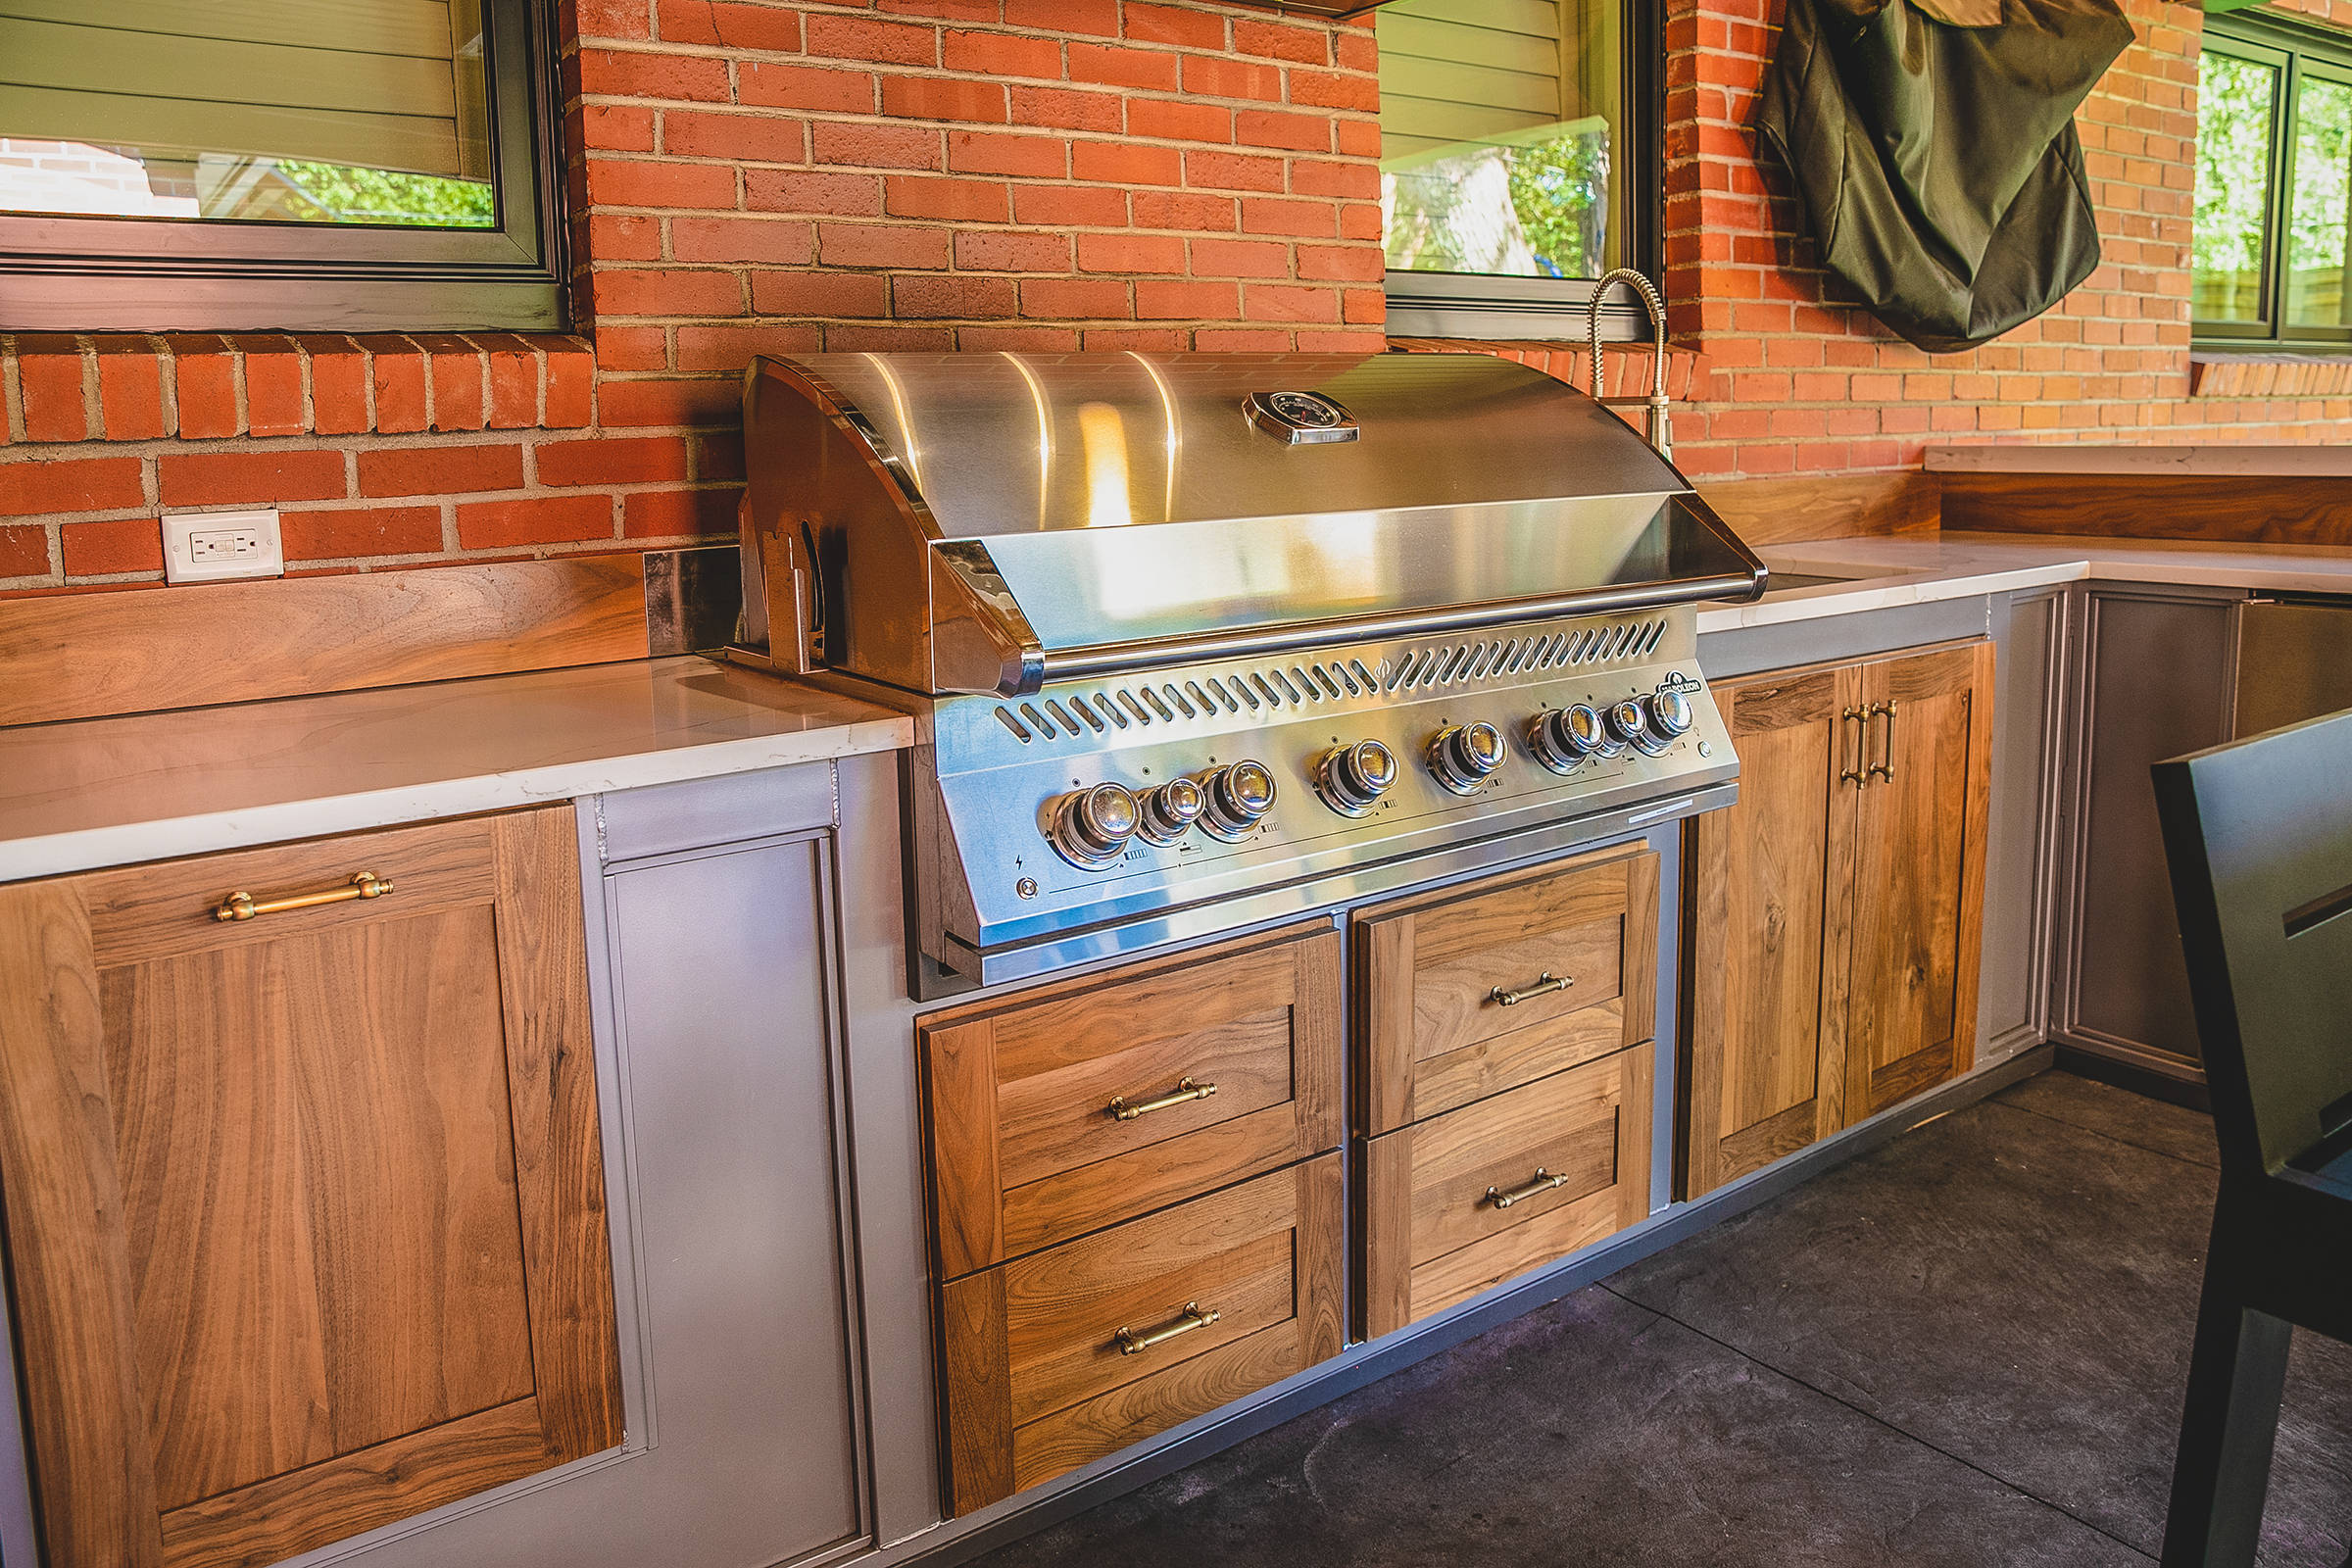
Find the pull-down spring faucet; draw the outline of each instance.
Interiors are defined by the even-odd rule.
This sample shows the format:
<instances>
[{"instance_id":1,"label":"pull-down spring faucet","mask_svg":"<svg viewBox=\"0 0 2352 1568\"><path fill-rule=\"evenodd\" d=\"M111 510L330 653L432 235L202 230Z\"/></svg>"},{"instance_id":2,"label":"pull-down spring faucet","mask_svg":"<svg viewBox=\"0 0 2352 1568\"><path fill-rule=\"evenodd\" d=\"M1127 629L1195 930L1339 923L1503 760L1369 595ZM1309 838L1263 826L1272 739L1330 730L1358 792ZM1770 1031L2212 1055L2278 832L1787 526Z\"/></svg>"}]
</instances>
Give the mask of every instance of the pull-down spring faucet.
<instances>
[{"instance_id":1,"label":"pull-down spring faucet","mask_svg":"<svg viewBox=\"0 0 2352 1568\"><path fill-rule=\"evenodd\" d=\"M1658 293L1645 274L1631 269L1616 269L1605 273L1594 285L1588 306L1589 352L1592 368L1592 396L1604 407L1645 405L1647 441L1670 462L1672 441L1664 354L1666 330L1664 306ZM1651 392L1646 396L1606 397L1600 347L1599 315L1603 297L1612 283L1623 281L1636 289L1648 313L1652 327Z\"/></svg>"}]
</instances>

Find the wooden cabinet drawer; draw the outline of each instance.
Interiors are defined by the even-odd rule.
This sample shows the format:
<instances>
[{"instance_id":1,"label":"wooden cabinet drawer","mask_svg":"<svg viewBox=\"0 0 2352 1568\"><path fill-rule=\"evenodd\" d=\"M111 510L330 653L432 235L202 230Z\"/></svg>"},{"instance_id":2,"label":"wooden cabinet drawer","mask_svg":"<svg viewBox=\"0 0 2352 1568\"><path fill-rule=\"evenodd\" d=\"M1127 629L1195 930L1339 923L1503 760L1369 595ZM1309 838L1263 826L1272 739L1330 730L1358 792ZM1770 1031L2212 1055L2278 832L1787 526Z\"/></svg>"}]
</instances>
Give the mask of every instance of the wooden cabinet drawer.
<instances>
[{"instance_id":1,"label":"wooden cabinet drawer","mask_svg":"<svg viewBox=\"0 0 2352 1568\"><path fill-rule=\"evenodd\" d=\"M940 1297L952 1514L959 1515L1068 1471L1282 1379L1340 1351L1343 1260L1341 1158L1331 1153L946 1285Z\"/></svg>"},{"instance_id":2,"label":"wooden cabinet drawer","mask_svg":"<svg viewBox=\"0 0 2352 1568\"><path fill-rule=\"evenodd\" d=\"M1541 870L1519 873L1372 908L1356 915L1366 1010L1365 1133L1380 1135L1648 1039L1654 1027L1658 857L1639 842Z\"/></svg>"},{"instance_id":3,"label":"wooden cabinet drawer","mask_svg":"<svg viewBox=\"0 0 2352 1568\"><path fill-rule=\"evenodd\" d=\"M1567 1255L1640 1220L1649 1212L1652 1044L1644 1044L1369 1141L1367 1147L1366 1337L1377 1336L1433 1314L1531 1269ZM1498 1204L1496 1198L1535 1187L1539 1173L1562 1182Z\"/></svg>"},{"instance_id":4,"label":"wooden cabinet drawer","mask_svg":"<svg viewBox=\"0 0 2352 1568\"><path fill-rule=\"evenodd\" d=\"M1329 925L1318 923L1223 945L1163 963L1046 988L1013 1001L935 1015L917 1025L926 1087L935 1241L940 1276L951 1279L1337 1147L1342 1136L1340 938Z\"/></svg>"}]
</instances>

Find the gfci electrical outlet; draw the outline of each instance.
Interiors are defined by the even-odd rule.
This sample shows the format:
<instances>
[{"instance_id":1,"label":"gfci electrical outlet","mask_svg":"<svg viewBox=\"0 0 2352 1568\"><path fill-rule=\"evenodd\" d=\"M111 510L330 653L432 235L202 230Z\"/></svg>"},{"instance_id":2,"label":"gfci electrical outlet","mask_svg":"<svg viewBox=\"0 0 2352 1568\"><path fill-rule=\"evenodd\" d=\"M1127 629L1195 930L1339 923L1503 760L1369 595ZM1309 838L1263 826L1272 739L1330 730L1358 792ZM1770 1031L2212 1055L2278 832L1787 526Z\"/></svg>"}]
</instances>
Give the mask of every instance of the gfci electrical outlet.
<instances>
[{"instance_id":1,"label":"gfci electrical outlet","mask_svg":"<svg viewBox=\"0 0 2352 1568\"><path fill-rule=\"evenodd\" d=\"M278 512L274 510L243 512L168 514L161 518L167 580L171 583L279 576L284 572Z\"/></svg>"}]
</instances>

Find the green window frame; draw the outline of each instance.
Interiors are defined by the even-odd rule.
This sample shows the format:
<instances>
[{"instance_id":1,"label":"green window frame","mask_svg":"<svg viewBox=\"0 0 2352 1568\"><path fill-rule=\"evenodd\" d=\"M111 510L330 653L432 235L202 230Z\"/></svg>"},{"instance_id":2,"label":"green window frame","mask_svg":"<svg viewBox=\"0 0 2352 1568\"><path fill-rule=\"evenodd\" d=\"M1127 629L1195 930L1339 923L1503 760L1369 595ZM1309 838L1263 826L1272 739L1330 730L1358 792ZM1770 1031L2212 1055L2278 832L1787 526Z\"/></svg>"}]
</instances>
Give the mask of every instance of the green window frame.
<instances>
[{"instance_id":1,"label":"green window frame","mask_svg":"<svg viewBox=\"0 0 2352 1568\"><path fill-rule=\"evenodd\" d=\"M2191 292L2192 342L2199 348L2352 354L2352 39L2270 19L2234 14L2208 17L2200 65Z\"/></svg>"},{"instance_id":2,"label":"green window frame","mask_svg":"<svg viewBox=\"0 0 2352 1568\"><path fill-rule=\"evenodd\" d=\"M555 81L556 41L548 0L479 0L483 56L480 110L489 137L467 159L486 172L495 193L491 226L445 227L26 213L0 214L0 331L311 331L563 330L566 322Z\"/></svg>"}]
</instances>

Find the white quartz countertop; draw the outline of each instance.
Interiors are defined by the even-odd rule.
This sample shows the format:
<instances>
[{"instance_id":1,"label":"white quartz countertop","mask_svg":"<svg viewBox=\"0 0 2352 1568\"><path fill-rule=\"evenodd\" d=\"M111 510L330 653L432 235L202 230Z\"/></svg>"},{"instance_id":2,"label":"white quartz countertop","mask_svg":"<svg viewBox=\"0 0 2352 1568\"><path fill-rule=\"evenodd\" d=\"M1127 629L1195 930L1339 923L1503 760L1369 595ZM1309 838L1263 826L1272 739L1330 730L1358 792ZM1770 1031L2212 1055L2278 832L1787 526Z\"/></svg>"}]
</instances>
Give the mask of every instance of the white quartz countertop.
<instances>
[{"instance_id":1,"label":"white quartz countertop","mask_svg":"<svg viewBox=\"0 0 2352 1568\"><path fill-rule=\"evenodd\" d=\"M2156 582L2280 592L2352 593L2352 547L2233 544L1956 532L1830 540L1766 547L1757 552L1776 574L1844 579L1810 587L1772 589L1756 604L1701 607L1696 629L1704 634L2079 580Z\"/></svg>"},{"instance_id":2,"label":"white quartz countertop","mask_svg":"<svg viewBox=\"0 0 2352 1568\"><path fill-rule=\"evenodd\" d=\"M894 711L700 658L675 658L0 730L0 882L210 852L890 750L912 744L912 720Z\"/></svg>"}]
</instances>

